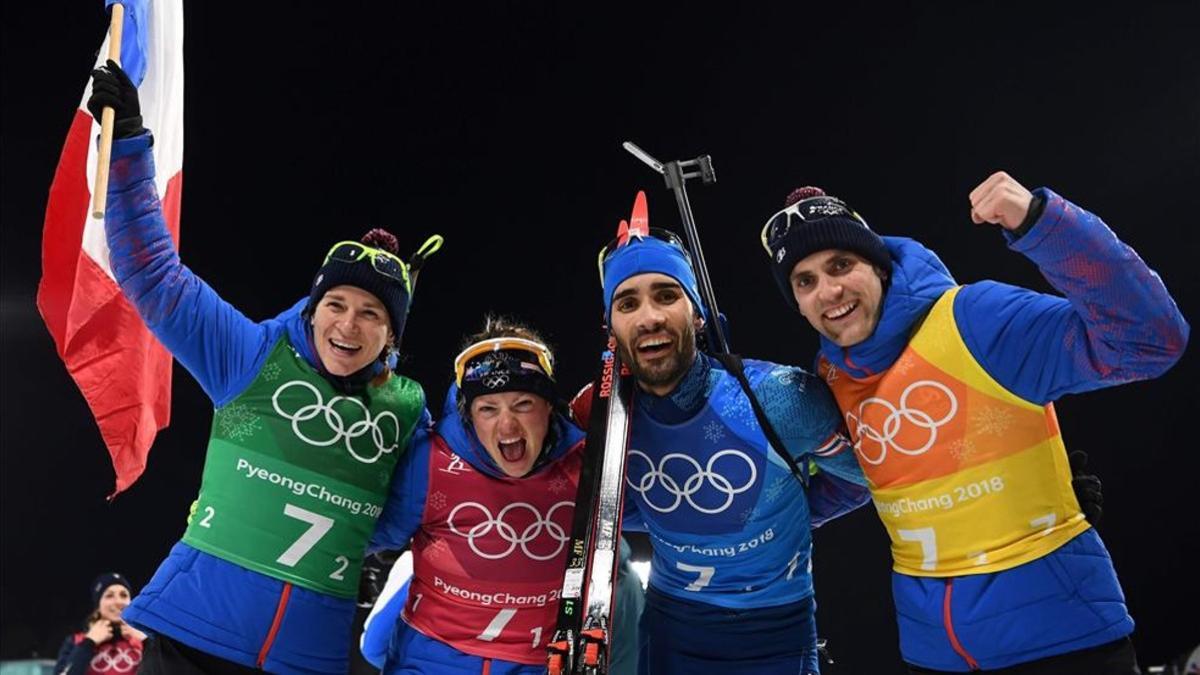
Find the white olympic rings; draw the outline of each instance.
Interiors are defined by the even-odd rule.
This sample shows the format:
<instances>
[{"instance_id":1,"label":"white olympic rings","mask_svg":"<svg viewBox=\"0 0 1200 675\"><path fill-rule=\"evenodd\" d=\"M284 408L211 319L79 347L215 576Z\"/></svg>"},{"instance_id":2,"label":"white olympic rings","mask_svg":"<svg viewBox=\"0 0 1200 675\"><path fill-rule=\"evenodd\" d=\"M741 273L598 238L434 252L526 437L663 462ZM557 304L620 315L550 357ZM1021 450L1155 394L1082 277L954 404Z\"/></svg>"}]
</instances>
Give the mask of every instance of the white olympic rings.
<instances>
[{"instance_id":1,"label":"white olympic rings","mask_svg":"<svg viewBox=\"0 0 1200 675\"><path fill-rule=\"evenodd\" d=\"M506 505L494 518L487 507L476 502L464 502L457 505L451 512L447 519L447 524L452 532L467 539L470 548L481 558L495 560L505 558L519 546L525 555L532 560L543 561L553 559L562 551L569 538L563 526L553 521L552 516L560 508L574 506L572 501L561 501L551 506L544 517L535 506L522 502L516 502ZM463 508L474 507L483 513L485 520L474 525L465 533L459 530L454 523L455 517ZM499 553L487 553L479 549L475 542L476 538L487 535L494 528L502 540L508 543L508 548ZM512 509L525 509L534 515L534 521L527 525L519 535L514 527L503 519ZM528 543L542 537L543 531L558 544L552 552L545 555L536 554L529 549Z\"/></svg>"},{"instance_id":2,"label":"white olympic rings","mask_svg":"<svg viewBox=\"0 0 1200 675\"><path fill-rule=\"evenodd\" d=\"M109 672L125 673L133 671L142 660L141 651L111 645L98 649L90 662L91 670L102 673Z\"/></svg>"},{"instance_id":3,"label":"white olympic rings","mask_svg":"<svg viewBox=\"0 0 1200 675\"><path fill-rule=\"evenodd\" d=\"M278 414L292 422L292 430L299 439L313 446L324 447L332 445L344 439L346 449L357 461L368 464L375 463L382 455L392 453L399 445L401 431L399 421L394 413L385 410L372 419L371 413L363 403L355 397L335 396L325 403L318 388L306 381L294 380L283 384L275 392L272 398L274 409ZM286 412L280 407L279 396L291 386L299 386L309 390L315 399L315 403L302 406L293 413ZM325 440L315 440L305 435L300 428L300 423L313 419L323 413L325 423L335 435ZM341 416L334 408L341 401L352 403L362 410L364 419L352 423L347 426ZM376 449L374 456L359 455L351 442L369 432ZM390 445L385 445L385 433L379 423L385 418L390 418L394 431L394 437Z\"/></svg>"},{"instance_id":4,"label":"white olympic rings","mask_svg":"<svg viewBox=\"0 0 1200 675\"><path fill-rule=\"evenodd\" d=\"M898 408L883 398L870 397L860 403L856 414L849 412L845 414L848 428L854 441L854 447L864 461L877 466L885 460L889 446L900 453L911 456L921 455L933 447L937 439L938 429L948 423L958 412L958 401L950 388L939 382L931 380L919 380L908 385L901 394ZM937 421L926 411L908 406L908 397L921 387L931 387L941 392L949 402L949 410ZM928 430L929 436L923 445L914 449L906 448L895 441L905 420L919 428ZM867 407L873 404L881 406L889 411L883 422L882 432L863 421ZM864 440L869 440L879 445L880 451L877 457L869 457L863 446Z\"/></svg>"},{"instance_id":5,"label":"white olympic rings","mask_svg":"<svg viewBox=\"0 0 1200 675\"><path fill-rule=\"evenodd\" d=\"M750 489L756 483L757 469L752 459L743 452L728 448L712 455L703 468L696 459L682 453L671 453L664 455L656 466L649 456L639 450L631 449L628 456L640 456L649 464L650 470L641 476L636 484L626 476L626 482L633 490L641 494L646 504L660 513L671 513L685 500L697 511L710 515L723 512L733 503L735 496ZM750 476L742 486L734 488L729 479L712 469L718 459L727 455L739 457L749 466ZM707 508L695 502L691 497L703 487L706 482L725 496L724 503L714 508ZM680 483L666 472L666 464L672 460L681 460L693 466L693 472L683 483L681 488ZM657 482L674 497L674 502L667 506L660 506L652 502L647 494Z\"/></svg>"}]
</instances>

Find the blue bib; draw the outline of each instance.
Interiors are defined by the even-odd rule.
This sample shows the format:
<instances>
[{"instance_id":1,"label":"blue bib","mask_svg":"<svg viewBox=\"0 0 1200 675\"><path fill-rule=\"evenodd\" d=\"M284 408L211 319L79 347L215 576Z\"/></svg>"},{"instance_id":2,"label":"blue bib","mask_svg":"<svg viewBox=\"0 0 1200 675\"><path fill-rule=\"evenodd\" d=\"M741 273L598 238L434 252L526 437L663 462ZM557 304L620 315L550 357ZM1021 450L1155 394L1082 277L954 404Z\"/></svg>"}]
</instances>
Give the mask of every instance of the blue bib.
<instances>
[{"instance_id":1,"label":"blue bib","mask_svg":"<svg viewBox=\"0 0 1200 675\"><path fill-rule=\"evenodd\" d=\"M765 607L795 602L813 594L809 566L811 543L808 506L803 488L782 461L772 451L736 378L716 368L710 375L710 391L705 406L692 419L680 424L661 424L635 406L626 478L626 496L635 503L653 540L654 558L650 583L659 591L678 598L732 608ZM747 369L752 386L771 372Z\"/></svg>"}]
</instances>

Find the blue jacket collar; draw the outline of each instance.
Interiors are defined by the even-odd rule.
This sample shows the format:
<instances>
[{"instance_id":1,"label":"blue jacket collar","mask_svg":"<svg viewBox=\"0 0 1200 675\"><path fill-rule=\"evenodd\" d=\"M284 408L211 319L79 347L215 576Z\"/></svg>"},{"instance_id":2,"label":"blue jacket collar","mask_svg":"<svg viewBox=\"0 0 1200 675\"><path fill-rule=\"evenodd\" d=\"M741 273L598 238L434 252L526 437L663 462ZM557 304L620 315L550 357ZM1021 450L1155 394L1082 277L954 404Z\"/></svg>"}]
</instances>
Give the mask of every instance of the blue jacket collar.
<instances>
[{"instance_id":1,"label":"blue jacket collar","mask_svg":"<svg viewBox=\"0 0 1200 675\"><path fill-rule=\"evenodd\" d=\"M935 253L915 240L902 237L882 237L893 260L892 277L885 296L879 322L874 332L867 340L848 348L841 347L821 336L821 354L832 363L855 377L865 377L884 371L892 365L907 345L913 326L924 317L937 299L956 284L949 271Z\"/></svg>"},{"instance_id":2,"label":"blue jacket collar","mask_svg":"<svg viewBox=\"0 0 1200 675\"><path fill-rule=\"evenodd\" d=\"M707 401L710 388L711 357L698 352L694 362L673 390L665 396L657 396L639 388L636 392L635 405L657 422L668 424L678 424L694 417Z\"/></svg>"}]
</instances>

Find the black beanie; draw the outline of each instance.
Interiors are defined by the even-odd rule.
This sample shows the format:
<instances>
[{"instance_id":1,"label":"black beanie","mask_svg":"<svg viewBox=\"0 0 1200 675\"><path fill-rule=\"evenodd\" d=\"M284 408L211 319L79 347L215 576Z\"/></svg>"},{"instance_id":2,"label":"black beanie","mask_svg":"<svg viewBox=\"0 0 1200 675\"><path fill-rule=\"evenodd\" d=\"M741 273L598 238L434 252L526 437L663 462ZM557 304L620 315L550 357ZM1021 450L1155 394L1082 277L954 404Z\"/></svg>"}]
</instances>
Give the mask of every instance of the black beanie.
<instances>
[{"instance_id":1,"label":"black beanie","mask_svg":"<svg viewBox=\"0 0 1200 675\"><path fill-rule=\"evenodd\" d=\"M314 279L307 306L304 311L305 316L311 318L320 300L329 289L343 285L354 286L374 295L387 309L394 339L394 346L398 347L404 328L409 308L411 276L408 283L376 271L370 258L365 256L353 263L331 258L319 269ZM383 229L376 228L364 235L361 241L365 246L378 249L394 255L398 252L398 242L395 236Z\"/></svg>"},{"instance_id":2,"label":"black beanie","mask_svg":"<svg viewBox=\"0 0 1200 675\"><path fill-rule=\"evenodd\" d=\"M785 210L795 204L804 217L778 212L774 218L787 218L788 228L783 236L773 240L764 233L763 244L770 254L772 273L787 303L796 310L797 306L791 287L790 276L796 263L814 253L830 249L837 249L857 253L875 266L889 273L893 267L890 255L882 239L868 227L865 221L842 201L815 187L801 187L790 193L785 203Z\"/></svg>"},{"instance_id":3,"label":"black beanie","mask_svg":"<svg viewBox=\"0 0 1200 675\"><path fill-rule=\"evenodd\" d=\"M126 588L130 595L133 595L133 588L126 578L121 574L114 572L108 572L100 575L94 580L91 586L91 592L93 607L98 607L101 598L105 590L113 585L120 585Z\"/></svg>"}]
</instances>

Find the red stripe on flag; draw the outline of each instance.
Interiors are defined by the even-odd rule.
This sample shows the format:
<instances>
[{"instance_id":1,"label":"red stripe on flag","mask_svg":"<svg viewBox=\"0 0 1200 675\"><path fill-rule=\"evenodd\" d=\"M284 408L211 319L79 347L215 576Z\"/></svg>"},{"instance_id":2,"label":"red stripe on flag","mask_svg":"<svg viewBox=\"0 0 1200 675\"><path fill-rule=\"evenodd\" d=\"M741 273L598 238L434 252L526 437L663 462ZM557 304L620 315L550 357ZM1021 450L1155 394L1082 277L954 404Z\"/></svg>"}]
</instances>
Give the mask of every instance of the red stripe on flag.
<instances>
[{"instance_id":1,"label":"red stripe on flag","mask_svg":"<svg viewBox=\"0 0 1200 675\"><path fill-rule=\"evenodd\" d=\"M44 222L42 260L43 274L38 287L37 306L55 342L60 357L64 354L69 337L67 333L67 317L71 306L78 258L80 254L85 218L90 206L90 189L87 185L86 163L88 156L88 145L93 118L84 111L77 109L66 139L50 190Z\"/></svg>"},{"instance_id":2,"label":"red stripe on flag","mask_svg":"<svg viewBox=\"0 0 1200 675\"><path fill-rule=\"evenodd\" d=\"M51 189L43 233L43 274L36 302L66 366L91 409L113 462L116 478L114 496L129 487L144 471L149 450L158 431L169 423L172 356L151 334L112 278L81 248L83 231L89 209L90 190L86 182L86 165L93 118L78 110L68 136ZM171 177L162 200L164 215L173 238L178 242L182 173Z\"/></svg>"}]
</instances>

